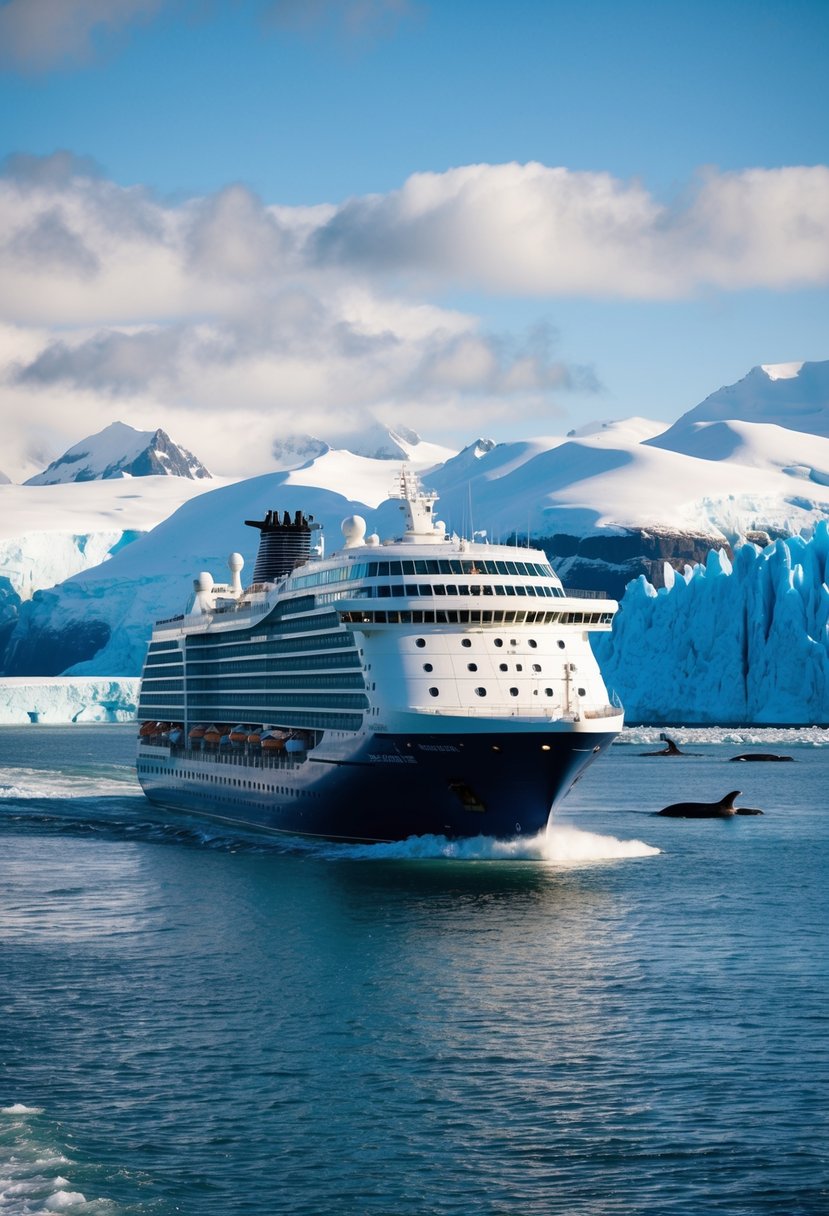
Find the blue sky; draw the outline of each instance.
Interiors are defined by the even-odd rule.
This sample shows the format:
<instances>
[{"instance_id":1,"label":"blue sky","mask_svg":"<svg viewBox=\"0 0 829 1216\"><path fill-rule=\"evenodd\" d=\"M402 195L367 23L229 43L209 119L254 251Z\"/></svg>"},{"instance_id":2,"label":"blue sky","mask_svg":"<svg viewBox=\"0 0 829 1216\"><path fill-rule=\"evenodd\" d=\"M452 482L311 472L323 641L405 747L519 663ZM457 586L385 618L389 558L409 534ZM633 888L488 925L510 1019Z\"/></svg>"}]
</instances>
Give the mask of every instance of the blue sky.
<instances>
[{"instance_id":1,"label":"blue sky","mask_svg":"<svg viewBox=\"0 0 829 1216\"><path fill-rule=\"evenodd\" d=\"M275 413L284 427L302 410L316 427L355 428L362 417L400 418L444 442L558 431L594 418L640 414L669 420L758 363L829 357L826 193L829 7L825 2L574 3L370 0L105 0L8 0L0 5L0 153L8 157L6 179L16 193L3 214L16 267L5 288L3 356L9 371L0 409L26 413L43 446L73 436L74 419L121 417L142 426L166 408L195 448L193 417L219 418L222 399L199 382L206 328L221 335L225 391L236 367L240 409L260 413L273 376ZM128 307L129 278L107 273L124 229L106 218L131 207L140 193L143 211L129 223L168 234L145 258L146 274L168 284L154 299L146 281L134 283L142 304ZM283 362L250 351L240 318L268 314ZM176 276L160 259L173 230L208 212L214 221L188 238ZM84 160L62 163L46 194L36 171L60 148L99 166L90 186ZM451 174L462 167L537 164L547 175L486 173L473 184ZM359 335L371 334L361 407ZM19 291L23 256L32 261L38 287ZM183 283L197 237L200 279ZM146 329L139 358L121 338ZM21 468L36 452L21 439L15 459ZM330 375L315 378L308 369L331 358ZM244 278L257 277L257 291L245 297ZM136 359L154 373L137 376Z\"/></svg>"}]
</instances>

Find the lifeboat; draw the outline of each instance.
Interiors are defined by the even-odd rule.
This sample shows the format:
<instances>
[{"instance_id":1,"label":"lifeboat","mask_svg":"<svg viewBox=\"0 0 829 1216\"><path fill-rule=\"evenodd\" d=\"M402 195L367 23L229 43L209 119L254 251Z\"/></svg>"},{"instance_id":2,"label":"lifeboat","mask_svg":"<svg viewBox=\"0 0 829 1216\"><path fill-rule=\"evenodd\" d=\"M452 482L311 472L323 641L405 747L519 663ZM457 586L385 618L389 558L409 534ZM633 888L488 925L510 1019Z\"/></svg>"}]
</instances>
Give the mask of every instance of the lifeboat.
<instances>
[{"instance_id":1,"label":"lifeboat","mask_svg":"<svg viewBox=\"0 0 829 1216\"><path fill-rule=\"evenodd\" d=\"M139 732L139 737L144 738L148 737L156 733L157 724L154 722L146 722L141 725Z\"/></svg>"},{"instance_id":2,"label":"lifeboat","mask_svg":"<svg viewBox=\"0 0 829 1216\"><path fill-rule=\"evenodd\" d=\"M248 739L248 730L242 725L237 725L230 731L229 738L231 744L237 745L244 744Z\"/></svg>"},{"instance_id":3,"label":"lifeboat","mask_svg":"<svg viewBox=\"0 0 829 1216\"><path fill-rule=\"evenodd\" d=\"M255 731L247 735L247 741L250 746L257 747L261 746L262 738L261 732Z\"/></svg>"},{"instance_id":4,"label":"lifeboat","mask_svg":"<svg viewBox=\"0 0 829 1216\"><path fill-rule=\"evenodd\" d=\"M295 754L306 751L307 747L304 737L297 735L293 735L286 740L285 748L288 753Z\"/></svg>"},{"instance_id":5,"label":"lifeboat","mask_svg":"<svg viewBox=\"0 0 829 1216\"><path fill-rule=\"evenodd\" d=\"M222 733L215 725L211 725L206 729L203 737L208 746L214 747L219 745L222 737Z\"/></svg>"},{"instance_id":6,"label":"lifeboat","mask_svg":"<svg viewBox=\"0 0 829 1216\"><path fill-rule=\"evenodd\" d=\"M183 738L183 731L180 727L176 727L169 732L169 741L171 745L177 745L181 743Z\"/></svg>"},{"instance_id":7,"label":"lifeboat","mask_svg":"<svg viewBox=\"0 0 829 1216\"><path fill-rule=\"evenodd\" d=\"M261 736L261 745L264 750L275 752L282 751L285 746L285 736L280 732L267 732Z\"/></svg>"},{"instance_id":8,"label":"lifeboat","mask_svg":"<svg viewBox=\"0 0 829 1216\"><path fill-rule=\"evenodd\" d=\"M201 741L204 737L207 728L203 725L197 725L190 730L189 735L189 739L191 743L196 743Z\"/></svg>"}]
</instances>

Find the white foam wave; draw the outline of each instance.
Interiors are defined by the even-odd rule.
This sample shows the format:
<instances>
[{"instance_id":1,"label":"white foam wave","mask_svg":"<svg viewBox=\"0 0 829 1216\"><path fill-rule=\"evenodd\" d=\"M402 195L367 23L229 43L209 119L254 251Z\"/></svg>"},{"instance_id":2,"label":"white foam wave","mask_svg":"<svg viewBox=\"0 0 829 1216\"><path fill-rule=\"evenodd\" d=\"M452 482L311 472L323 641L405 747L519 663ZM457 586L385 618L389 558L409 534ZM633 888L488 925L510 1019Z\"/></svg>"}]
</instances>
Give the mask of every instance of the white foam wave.
<instances>
[{"instance_id":1,"label":"white foam wave","mask_svg":"<svg viewBox=\"0 0 829 1216\"><path fill-rule=\"evenodd\" d=\"M450 840L443 836L431 835L411 837L404 841L363 845L345 845L333 847L330 856L362 860L436 860L445 859L459 861L529 861L568 865L657 855L659 849L638 840L623 840L566 826L552 824L534 836L499 839L483 836L459 840Z\"/></svg>"},{"instance_id":2,"label":"white foam wave","mask_svg":"<svg viewBox=\"0 0 829 1216\"><path fill-rule=\"evenodd\" d=\"M61 771L20 767L5 766L0 768L0 799L77 799L81 798L132 795L141 791L136 778L126 769L124 779L104 776L72 775Z\"/></svg>"},{"instance_id":3,"label":"white foam wave","mask_svg":"<svg viewBox=\"0 0 829 1216\"><path fill-rule=\"evenodd\" d=\"M667 735L678 744L719 744L745 746L756 745L771 745L829 747L829 728L819 726L803 727L759 727L755 726L729 727L714 726L702 727L641 726L624 728L614 746L629 744L643 745L659 743L662 735Z\"/></svg>"},{"instance_id":4,"label":"white foam wave","mask_svg":"<svg viewBox=\"0 0 829 1216\"><path fill-rule=\"evenodd\" d=\"M46 1199L43 1205L44 1210L49 1211L64 1211L82 1204L86 1204L87 1200L84 1194L80 1192L73 1192L62 1190L58 1190Z\"/></svg>"},{"instance_id":5,"label":"white foam wave","mask_svg":"<svg viewBox=\"0 0 829 1216\"><path fill-rule=\"evenodd\" d=\"M0 1109L0 1113L10 1115L39 1115L43 1113L43 1109L38 1107L30 1107L20 1103L15 1103Z\"/></svg>"}]
</instances>

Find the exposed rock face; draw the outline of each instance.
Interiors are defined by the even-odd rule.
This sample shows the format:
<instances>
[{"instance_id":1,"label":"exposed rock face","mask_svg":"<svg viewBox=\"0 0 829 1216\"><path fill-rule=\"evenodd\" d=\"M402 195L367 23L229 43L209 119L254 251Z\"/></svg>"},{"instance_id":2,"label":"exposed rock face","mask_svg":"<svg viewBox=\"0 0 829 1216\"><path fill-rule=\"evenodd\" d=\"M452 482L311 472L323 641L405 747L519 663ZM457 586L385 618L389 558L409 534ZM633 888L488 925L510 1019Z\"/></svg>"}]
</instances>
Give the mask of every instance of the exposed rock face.
<instances>
[{"instance_id":1,"label":"exposed rock face","mask_svg":"<svg viewBox=\"0 0 829 1216\"><path fill-rule=\"evenodd\" d=\"M127 476L134 477L166 475L195 479L210 478L211 474L192 453L177 444L160 428L153 432L142 432L117 421L98 434L87 438L68 450L41 473L29 479L25 485L48 485L111 479Z\"/></svg>"},{"instance_id":2,"label":"exposed rock face","mask_svg":"<svg viewBox=\"0 0 829 1216\"><path fill-rule=\"evenodd\" d=\"M664 563L669 564L681 572L686 564L704 563L711 548L723 548L730 554L731 548L722 538L699 532L676 532L666 529L649 528L645 529L625 529L617 533L605 532L582 537L560 533L547 537L532 537L532 545L544 549L565 586L604 592L614 598L620 599L628 582L643 574L654 587L664 586Z\"/></svg>"}]
</instances>

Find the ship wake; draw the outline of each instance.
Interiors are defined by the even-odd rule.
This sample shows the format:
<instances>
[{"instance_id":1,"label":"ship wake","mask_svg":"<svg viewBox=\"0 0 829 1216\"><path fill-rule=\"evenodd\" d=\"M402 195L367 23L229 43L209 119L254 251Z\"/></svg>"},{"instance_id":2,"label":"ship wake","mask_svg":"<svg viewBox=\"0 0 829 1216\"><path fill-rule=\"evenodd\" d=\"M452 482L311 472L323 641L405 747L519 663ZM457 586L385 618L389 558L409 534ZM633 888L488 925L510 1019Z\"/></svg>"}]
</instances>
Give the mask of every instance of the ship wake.
<instances>
[{"instance_id":1,"label":"ship wake","mask_svg":"<svg viewBox=\"0 0 829 1216\"><path fill-rule=\"evenodd\" d=\"M638 840L627 840L581 830L568 825L551 824L534 836L518 836L506 839L481 836L460 840L434 835L412 837L400 842L331 846L327 854L333 858L367 860L391 860L516 861L532 861L564 866L659 855L660 849Z\"/></svg>"}]
</instances>

